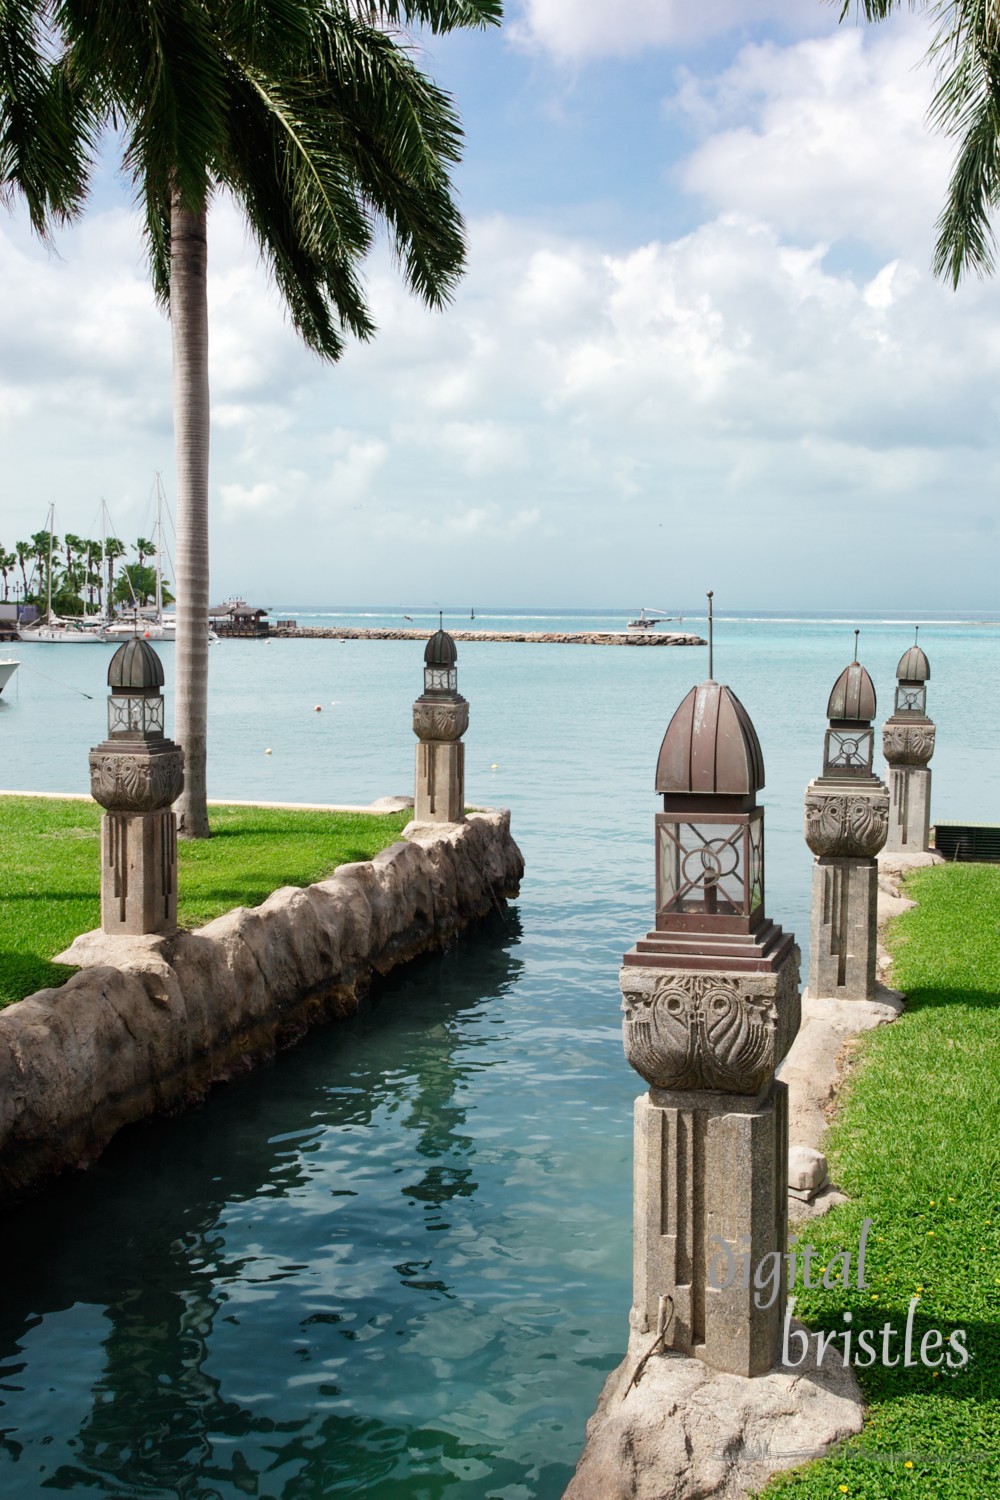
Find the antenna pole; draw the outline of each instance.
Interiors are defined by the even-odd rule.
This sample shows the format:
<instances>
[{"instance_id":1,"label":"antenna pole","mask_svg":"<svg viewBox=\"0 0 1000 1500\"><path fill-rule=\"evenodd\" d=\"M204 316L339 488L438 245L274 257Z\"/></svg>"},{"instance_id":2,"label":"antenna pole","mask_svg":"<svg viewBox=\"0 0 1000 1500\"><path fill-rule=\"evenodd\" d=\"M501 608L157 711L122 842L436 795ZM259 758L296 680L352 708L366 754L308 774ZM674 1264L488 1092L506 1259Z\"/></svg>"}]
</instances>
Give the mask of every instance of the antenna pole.
<instances>
[{"instance_id":1,"label":"antenna pole","mask_svg":"<svg viewBox=\"0 0 1000 1500\"><path fill-rule=\"evenodd\" d=\"M854 632L855 638L854 661L856 664L858 660L858 643L860 631L856 628Z\"/></svg>"},{"instance_id":2,"label":"antenna pole","mask_svg":"<svg viewBox=\"0 0 1000 1500\"><path fill-rule=\"evenodd\" d=\"M439 610L439 629L443 629L443 610Z\"/></svg>"},{"instance_id":3,"label":"antenna pole","mask_svg":"<svg viewBox=\"0 0 1000 1500\"><path fill-rule=\"evenodd\" d=\"M915 625L915 646L918 642L919 630L919 625Z\"/></svg>"},{"instance_id":4,"label":"antenna pole","mask_svg":"<svg viewBox=\"0 0 1000 1500\"><path fill-rule=\"evenodd\" d=\"M710 681L714 681L713 660L713 595L714 591L708 591L707 595L708 603L708 627L709 669L708 676Z\"/></svg>"}]
</instances>

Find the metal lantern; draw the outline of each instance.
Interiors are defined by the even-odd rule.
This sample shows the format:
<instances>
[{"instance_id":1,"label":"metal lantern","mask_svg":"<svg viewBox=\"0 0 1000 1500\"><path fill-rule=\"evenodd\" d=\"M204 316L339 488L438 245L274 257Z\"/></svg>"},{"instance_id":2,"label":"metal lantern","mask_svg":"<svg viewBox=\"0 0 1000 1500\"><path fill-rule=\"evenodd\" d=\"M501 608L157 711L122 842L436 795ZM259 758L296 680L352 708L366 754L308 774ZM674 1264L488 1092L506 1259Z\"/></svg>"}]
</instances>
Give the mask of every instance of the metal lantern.
<instances>
[{"instance_id":1,"label":"metal lantern","mask_svg":"<svg viewBox=\"0 0 1000 1500\"><path fill-rule=\"evenodd\" d=\"M790 950L793 940L765 916L764 812L756 803L756 794L764 785L763 757L754 726L734 692L711 679L691 689L671 719L661 745L657 764L655 790L663 796L663 810L655 816L656 864L656 928L624 957L625 965L763 972L775 969Z\"/></svg>"},{"instance_id":2,"label":"metal lantern","mask_svg":"<svg viewBox=\"0 0 1000 1500\"><path fill-rule=\"evenodd\" d=\"M872 776L874 739L872 725L876 712L876 697L873 682L867 670L855 659L839 676L830 695L827 711L829 723L824 742L823 776L859 778Z\"/></svg>"},{"instance_id":3,"label":"metal lantern","mask_svg":"<svg viewBox=\"0 0 1000 1500\"><path fill-rule=\"evenodd\" d=\"M904 715L916 717L926 717L926 684L930 676L930 668L925 652L915 644L904 653L899 662L896 670L897 684L895 692L894 715Z\"/></svg>"},{"instance_id":4,"label":"metal lantern","mask_svg":"<svg viewBox=\"0 0 1000 1500\"><path fill-rule=\"evenodd\" d=\"M115 652L108 669L108 682L111 692L108 702L108 732L110 741L162 740L164 736L164 701L161 691L164 681L163 666L157 654L144 639L133 637Z\"/></svg>"},{"instance_id":5,"label":"metal lantern","mask_svg":"<svg viewBox=\"0 0 1000 1500\"><path fill-rule=\"evenodd\" d=\"M436 697L457 695L457 649L453 639L442 627L429 639L424 656L424 694Z\"/></svg>"},{"instance_id":6,"label":"metal lantern","mask_svg":"<svg viewBox=\"0 0 1000 1500\"><path fill-rule=\"evenodd\" d=\"M736 919L740 927L760 912L764 903L763 810L755 805L755 791L763 785L764 769L759 743L747 712L729 689L710 680L691 690L674 715L660 748L655 789L664 795L664 810L656 816L657 864L657 927L674 926L721 927Z\"/></svg>"}]
</instances>

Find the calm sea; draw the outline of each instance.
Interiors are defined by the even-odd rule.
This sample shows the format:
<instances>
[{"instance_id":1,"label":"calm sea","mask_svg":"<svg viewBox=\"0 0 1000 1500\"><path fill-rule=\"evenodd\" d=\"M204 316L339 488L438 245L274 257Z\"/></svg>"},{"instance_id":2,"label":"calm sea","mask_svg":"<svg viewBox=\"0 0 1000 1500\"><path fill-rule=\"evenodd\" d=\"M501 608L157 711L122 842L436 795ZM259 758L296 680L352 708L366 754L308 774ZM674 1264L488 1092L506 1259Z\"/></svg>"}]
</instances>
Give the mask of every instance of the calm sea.
<instances>
[{"instance_id":1,"label":"calm sea","mask_svg":"<svg viewBox=\"0 0 1000 1500\"><path fill-rule=\"evenodd\" d=\"M640 1086L621 1056L617 971L621 952L652 924L654 773L660 738L681 696L707 673L705 650L481 644L459 646L459 686L471 703L466 790L471 803L508 806L528 866L521 899L440 957L420 962L386 984L360 1018L317 1034L253 1078L225 1088L188 1116L128 1134L91 1170L6 1219L0 1252L0 1475L22 1500L62 1490L126 1497L270 1497L281 1500L360 1494L375 1500L551 1500L567 1482L603 1377L625 1350L631 1267L631 1103ZM1000 723L991 681L1000 660L998 617L851 618L743 615L716 619L715 676L735 689L755 721L767 764L767 908L776 920L807 937L810 859L801 836L803 787L820 769L826 698L862 627L861 651L888 714L895 666L917 619L932 668L927 707L938 725L933 807L938 818L1000 821ZM422 644L322 641L222 642L211 649L210 796L353 803L412 790L411 702L421 688ZM21 645L21 669L0 700L1 783L20 790L86 791L88 748L104 737L107 649ZM628 612L560 612L476 611L482 629L617 629ZM297 606L274 610L309 624L436 624L428 609L344 611ZM467 625L469 610L446 612L446 625ZM170 688L173 647L161 648Z\"/></svg>"}]
</instances>

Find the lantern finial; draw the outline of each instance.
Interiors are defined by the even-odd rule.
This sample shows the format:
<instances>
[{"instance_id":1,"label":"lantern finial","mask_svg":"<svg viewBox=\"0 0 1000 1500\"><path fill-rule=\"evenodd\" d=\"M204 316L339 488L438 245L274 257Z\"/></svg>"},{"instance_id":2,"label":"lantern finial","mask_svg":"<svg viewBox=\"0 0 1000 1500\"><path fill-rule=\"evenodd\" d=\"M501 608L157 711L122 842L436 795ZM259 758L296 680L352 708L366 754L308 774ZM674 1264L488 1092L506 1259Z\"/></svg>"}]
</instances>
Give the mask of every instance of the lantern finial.
<instances>
[{"instance_id":1,"label":"lantern finial","mask_svg":"<svg viewBox=\"0 0 1000 1500\"><path fill-rule=\"evenodd\" d=\"M707 594L708 604L708 646L709 650L708 673L708 681L714 681L713 660L713 595L714 591L709 590Z\"/></svg>"}]
</instances>

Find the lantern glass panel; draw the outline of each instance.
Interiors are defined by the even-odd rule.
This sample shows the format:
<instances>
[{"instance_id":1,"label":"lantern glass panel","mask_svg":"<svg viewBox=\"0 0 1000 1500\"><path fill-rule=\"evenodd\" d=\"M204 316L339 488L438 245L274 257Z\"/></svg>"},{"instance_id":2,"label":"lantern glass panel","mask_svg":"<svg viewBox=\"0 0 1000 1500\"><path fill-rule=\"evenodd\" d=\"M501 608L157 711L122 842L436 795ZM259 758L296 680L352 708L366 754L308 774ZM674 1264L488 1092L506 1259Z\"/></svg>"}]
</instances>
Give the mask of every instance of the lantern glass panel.
<instances>
[{"instance_id":1,"label":"lantern glass panel","mask_svg":"<svg viewBox=\"0 0 1000 1500\"><path fill-rule=\"evenodd\" d=\"M749 850L748 907L750 914L764 904L764 870L763 819L761 818L750 823L748 840Z\"/></svg>"},{"instance_id":2,"label":"lantern glass panel","mask_svg":"<svg viewBox=\"0 0 1000 1500\"><path fill-rule=\"evenodd\" d=\"M108 699L108 721L110 734L138 734L142 735L157 734L162 735L164 727L164 699L160 696L125 695L117 694Z\"/></svg>"},{"instance_id":3,"label":"lantern glass panel","mask_svg":"<svg viewBox=\"0 0 1000 1500\"><path fill-rule=\"evenodd\" d=\"M913 713L921 716L925 714L926 704L926 687L922 684L914 685L899 683L896 688L895 701L895 713Z\"/></svg>"},{"instance_id":4,"label":"lantern glass panel","mask_svg":"<svg viewBox=\"0 0 1000 1500\"><path fill-rule=\"evenodd\" d=\"M663 821L659 825L659 880L658 903L659 912L718 915L744 915L746 910L744 842L747 830L746 823L704 823Z\"/></svg>"},{"instance_id":5,"label":"lantern glass panel","mask_svg":"<svg viewBox=\"0 0 1000 1500\"><path fill-rule=\"evenodd\" d=\"M457 691L457 668L443 668L427 667L424 672L425 690L430 691Z\"/></svg>"},{"instance_id":6,"label":"lantern glass panel","mask_svg":"<svg viewBox=\"0 0 1000 1500\"><path fill-rule=\"evenodd\" d=\"M871 770L873 755L873 732L869 726L856 729L828 729L826 737L825 772L867 773Z\"/></svg>"}]
</instances>

